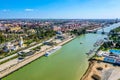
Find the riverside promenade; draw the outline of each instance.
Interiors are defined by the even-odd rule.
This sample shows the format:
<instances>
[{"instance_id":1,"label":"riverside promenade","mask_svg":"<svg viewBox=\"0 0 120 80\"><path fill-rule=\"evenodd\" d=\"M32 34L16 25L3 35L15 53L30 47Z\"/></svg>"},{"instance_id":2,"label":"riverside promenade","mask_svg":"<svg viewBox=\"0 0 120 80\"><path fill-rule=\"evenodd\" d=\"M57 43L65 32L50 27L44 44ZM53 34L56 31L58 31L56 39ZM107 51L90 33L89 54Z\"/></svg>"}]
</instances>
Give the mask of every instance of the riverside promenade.
<instances>
[{"instance_id":1,"label":"riverside promenade","mask_svg":"<svg viewBox=\"0 0 120 80\"><path fill-rule=\"evenodd\" d=\"M18 63L13 65L1 72L0 73L0 78L2 78L17 70L24 66L37 59L44 55L46 51L49 51L54 48L52 47L49 48L43 51L39 52L36 53L28 58L23 60L23 61L18 62ZM76 37L74 37L66 39L57 45L57 46L61 46L70 41L74 39Z\"/></svg>"}]
</instances>

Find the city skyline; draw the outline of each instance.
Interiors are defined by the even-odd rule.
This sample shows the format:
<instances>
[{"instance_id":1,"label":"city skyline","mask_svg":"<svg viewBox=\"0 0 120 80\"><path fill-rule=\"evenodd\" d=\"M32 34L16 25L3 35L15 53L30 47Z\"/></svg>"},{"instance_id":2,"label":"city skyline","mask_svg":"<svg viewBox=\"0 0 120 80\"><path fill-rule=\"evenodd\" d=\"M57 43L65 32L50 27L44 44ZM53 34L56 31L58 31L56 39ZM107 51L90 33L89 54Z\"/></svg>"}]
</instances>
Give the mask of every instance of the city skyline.
<instances>
[{"instance_id":1,"label":"city skyline","mask_svg":"<svg viewBox=\"0 0 120 80\"><path fill-rule=\"evenodd\" d=\"M120 4L119 6L120 0L88 0L36 0L34 1L30 0L22 1L24 0L19 1L13 0L11 1L7 0L5 1L0 1L1 2L0 9L0 17L1 19L14 18L32 18L49 19L108 19L119 18L120 10L119 12Z\"/></svg>"}]
</instances>

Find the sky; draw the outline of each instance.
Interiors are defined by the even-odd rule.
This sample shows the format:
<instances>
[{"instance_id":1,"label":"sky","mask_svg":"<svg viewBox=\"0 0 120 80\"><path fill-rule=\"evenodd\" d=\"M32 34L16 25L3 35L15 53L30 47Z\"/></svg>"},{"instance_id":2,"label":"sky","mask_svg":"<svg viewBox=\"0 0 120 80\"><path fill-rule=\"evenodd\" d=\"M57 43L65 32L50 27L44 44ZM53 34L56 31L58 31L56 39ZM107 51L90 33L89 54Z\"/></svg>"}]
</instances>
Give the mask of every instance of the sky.
<instances>
[{"instance_id":1,"label":"sky","mask_svg":"<svg viewBox=\"0 0 120 80\"><path fill-rule=\"evenodd\" d=\"M47 19L107 19L120 18L120 0L0 0L0 19L17 18L30 18Z\"/></svg>"}]
</instances>

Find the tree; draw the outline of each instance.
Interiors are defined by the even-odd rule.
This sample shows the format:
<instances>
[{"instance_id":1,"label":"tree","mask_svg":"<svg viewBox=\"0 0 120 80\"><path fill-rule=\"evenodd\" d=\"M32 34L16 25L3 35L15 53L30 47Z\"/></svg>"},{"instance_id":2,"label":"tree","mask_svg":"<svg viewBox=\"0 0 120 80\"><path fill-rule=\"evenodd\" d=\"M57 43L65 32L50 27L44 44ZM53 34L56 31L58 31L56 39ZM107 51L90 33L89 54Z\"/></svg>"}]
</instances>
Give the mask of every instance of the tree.
<instances>
[{"instance_id":1,"label":"tree","mask_svg":"<svg viewBox=\"0 0 120 80\"><path fill-rule=\"evenodd\" d=\"M0 33L0 43L3 43L5 40L4 35L3 37L2 33Z\"/></svg>"}]
</instances>

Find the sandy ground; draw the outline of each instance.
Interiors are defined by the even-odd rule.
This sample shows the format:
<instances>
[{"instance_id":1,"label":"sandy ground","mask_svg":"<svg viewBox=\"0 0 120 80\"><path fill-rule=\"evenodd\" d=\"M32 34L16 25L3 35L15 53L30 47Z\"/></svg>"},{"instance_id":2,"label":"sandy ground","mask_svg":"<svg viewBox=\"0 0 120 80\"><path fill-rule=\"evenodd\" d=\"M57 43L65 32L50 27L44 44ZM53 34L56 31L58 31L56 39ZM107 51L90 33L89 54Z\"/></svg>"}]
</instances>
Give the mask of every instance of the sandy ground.
<instances>
[{"instance_id":1,"label":"sandy ground","mask_svg":"<svg viewBox=\"0 0 120 80\"><path fill-rule=\"evenodd\" d=\"M22 61L18 61L18 59L14 59L9 61L5 63L0 65L0 70L2 70L0 73L0 78L4 77L5 76L18 69L33 61L40 57L44 55L46 51L51 51L49 50L53 49L53 47L47 46L46 45L41 47L41 52L37 52L31 56L30 56L26 58ZM59 43L57 46L60 46L72 40L73 39L75 38L69 38Z\"/></svg>"},{"instance_id":2,"label":"sandy ground","mask_svg":"<svg viewBox=\"0 0 120 80\"><path fill-rule=\"evenodd\" d=\"M52 42L54 42L58 44L58 43L63 42L61 40L57 39Z\"/></svg>"},{"instance_id":3,"label":"sandy ground","mask_svg":"<svg viewBox=\"0 0 120 80\"><path fill-rule=\"evenodd\" d=\"M120 79L120 67L116 66L113 70L113 71L108 79L109 80L116 80Z\"/></svg>"},{"instance_id":4,"label":"sandy ground","mask_svg":"<svg viewBox=\"0 0 120 80\"><path fill-rule=\"evenodd\" d=\"M41 51L44 51L51 47L52 46L43 45L45 46L41 46Z\"/></svg>"},{"instance_id":5,"label":"sandy ground","mask_svg":"<svg viewBox=\"0 0 120 80\"><path fill-rule=\"evenodd\" d=\"M120 79L120 66L115 66L111 64L107 63L94 61L89 68L86 73L81 79L82 80L95 80L90 77L94 74L96 74L101 77L101 80L116 80ZM96 68L101 67L103 68L103 70L99 70Z\"/></svg>"}]
</instances>

